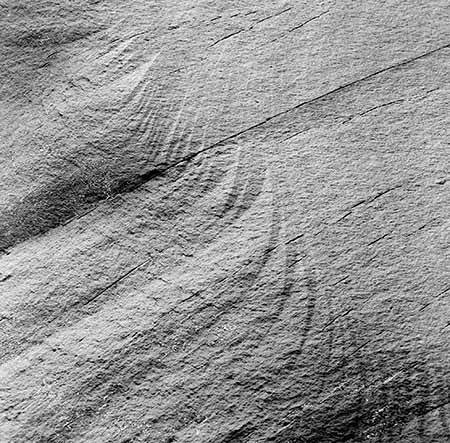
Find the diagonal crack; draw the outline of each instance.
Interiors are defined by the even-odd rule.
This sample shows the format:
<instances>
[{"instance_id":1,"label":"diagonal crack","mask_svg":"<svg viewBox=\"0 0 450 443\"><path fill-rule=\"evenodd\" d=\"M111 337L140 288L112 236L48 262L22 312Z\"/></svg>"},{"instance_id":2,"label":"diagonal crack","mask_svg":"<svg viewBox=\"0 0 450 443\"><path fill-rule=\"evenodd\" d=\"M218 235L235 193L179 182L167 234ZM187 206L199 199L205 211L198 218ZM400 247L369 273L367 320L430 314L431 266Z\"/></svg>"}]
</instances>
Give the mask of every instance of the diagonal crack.
<instances>
[{"instance_id":1,"label":"diagonal crack","mask_svg":"<svg viewBox=\"0 0 450 443\"><path fill-rule=\"evenodd\" d=\"M0 274L0 283L4 282L10 279L13 276L10 274L4 275L4 276Z\"/></svg>"},{"instance_id":2,"label":"diagonal crack","mask_svg":"<svg viewBox=\"0 0 450 443\"><path fill-rule=\"evenodd\" d=\"M281 15L293 9L291 8L293 7L289 7L279 12L269 16L263 18L259 20L257 20L255 24L258 24L263 22ZM252 29L254 25L255 26L254 24L252 27Z\"/></svg>"},{"instance_id":3,"label":"diagonal crack","mask_svg":"<svg viewBox=\"0 0 450 443\"><path fill-rule=\"evenodd\" d=\"M351 210L363 204L369 204L371 203L382 196L390 192L403 186L403 184L399 184L395 186L384 190L379 192L373 196L365 199L363 199L352 205L349 209Z\"/></svg>"},{"instance_id":4,"label":"diagonal crack","mask_svg":"<svg viewBox=\"0 0 450 443\"><path fill-rule=\"evenodd\" d=\"M227 39L232 37L245 31L246 32L252 30L256 26L261 23L281 15L291 10L292 8L293 7L289 7L279 12L263 18L259 20L257 20L254 24L247 28L243 28L235 32L229 34L221 38L209 46L209 48L210 48ZM308 22L311 21L310 19Z\"/></svg>"},{"instance_id":5,"label":"diagonal crack","mask_svg":"<svg viewBox=\"0 0 450 443\"><path fill-rule=\"evenodd\" d=\"M339 319L346 316L352 312L353 310L354 312L354 308L351 308L337 315L326 324L325 325L322 329L317 332L320 333L321 333L325 331L325 330Z\"/></svg>"},{"instance_id":6,"label":"diagonal crack","mask_svg":"<svg viewBox=\"0 0 450 443\"><path fill-rule=\"evenodd\" d=\"M257 123L241 130L214 143L190 154L168 165L161 167L156 167L140 175L138 180L134 186L130 186L125 192L133 192L153 179L164 176L166 172L174 168L183 163L188 163L200 155L208 151L223 145L232 140L237 138L242 135L257 129L276 119L328 97L377 76L392 70L394 70L434 54L450 47L450 42L449 43L419 55L388 66L365 76L347 83L309 100L304 101L290 108L272 115ZM380 193L373 197L370 202L390 191L397 187L394 187ZM351 209L365 202L364 200L352 206ZM352 213L347 212L339 221L340 221Z\"/></svg>"},{"instance_id":7,"label":"diagonal crack","mask_svg":"<svg viewBox=\"0 0 450 443\"><path fill-rule=\"evenodd\" d=\"M300 24L289 29L288 29L286 33L275 39L270 41L269 43L273 43L282 39L285 37L289 34L303 27L311 22L320 18L329 12L329 10L328 10L321 13L316 16L312 17L304 22L300 23Z\"/></svg>"},{"instance_id":8,"label":"diagonal crack","mask_svg":"<svg viewBox=\"0 0 450 443\"><path fill-rule=\"evenodd\" d=\"M241 29L237 31L227 35L227 36L221 38L209 46L209 48L210 48L225 40L230 38L244 31L245 31L245 29Z\"/></svg>"},{"instance_id":9,"label":"diagonal crack","mask_svg":"<svg viewBox=\"0 0 450 443\"><path fill-rule=\"evenodd\" d=\"M320 95L300 103L294 106L272 115L259 122L226 137L204 148L190 154L168 165L158 166L139 175L136 180L124 189L119 191L117 194L132 192L143 186L148 182L156 178L164 176L166 172L184 163L188 163L200 155L208 151L223 145L232 140L237 138L242 135L257 129L276 119L302 108L308 106L342 91L364 82L365 81L385 73L405 66L409 64L425 58L450 47L450 43L448 43L416 56L407 59L378 70L358 79L349 82ZM347 212L339 221L351 214L351 212ZM363 200L352 207L353 208L365 202ZM1 251L8 254L10 250ZM375 196L376 199L383 194Z\"/></svg>"},{"instance_id":10,"label":"diagonal crack","mask_svg":"<svg viewBox=\"0 0 450 443\"><path fill-rule=\"evenodd\" d=\"M446 293L450 291L450 285L449 285L440 292L434 296L433 300L429 302L422 306L419 310L419 312L421 312L434 303L440 297Z\"/></svg>"},{"instance_id":11,"label":"diagonal crack","mask_svg":"<svg viewBox=\"0 0 450 443\"><path fill-rule=\"evenodd\" d=\"M360 78L347 83L318 96L300 103L292 107L268 117L261 121L255 124L229 136L211 145L193 153L165 168L162 172L164 172L173 167L183 162L192 160L195 157L207 151L215 148L246 133L254 130L278 118L328 97L379 75L399 68L434 54L435 53L450 47L450 43L449 43L419 55L394 64L386 67Z\"/></svg>"},{"instance_id":12,"label":"diagonal crack","mask_svg":"<svg viewBox=\"0 0 450 443\"><path fill-rule=\"evenodd\" d=\"M79 304L86 305L93 302L97 299L103 294L118 284L140 268L149 263L154 257L150 257L137 265L133 267L119 277L114 280L109 284L96 293L91 297L86 300L79 300L67 307L49 322L48 324L51 324L63 315L63 314Z\"/></svg>"},{"instance_id":13,"label":"diagonal crack","mask_svg":"<svg viewBox=\"0 0 450 443\"><path fill-rule=\"evenodd\" d=\"M387 189L383 191L381 191L371 197L365 198L358 201L346 209L346 213L340 217L340 218L333 222L333 224L336 224L347 218L349 216L353 214L353 209L354 209L364 204L369 204L371 203L382 196L390 192L403 186L404 184L402 183Z\"/></svg>"},{"instance_id":14,"label":"diagonal crack","mask_svg":"<svg viewBox=\"0 0 450 443\"><path fill-rule=\"evenodd\" d=\"M385 238L391 233L389 232L377 238L369 243L368 242L368 246L371 246Z\"/></svg>"},{"instance_id":15,"label":"diagonal crack","mask_svg":"<svg viewBox=\"0 0 450 443\"><path fill-rule=\"evenodd\" d=\"M353 115L349 117L341 123L346 123L352 120L357 117L361 117L369 113L381 108L389 106L393 104L398 104L404 102L404 99L399 99L373 107L366 110L361 113Z\"/></svg>"},{"instance_id":16,"label":"diagonal crack","mask_svg":"<svg viewBox=\"0 0 450 443\"><path fill-rule=\"evenodd\" d=\"M290 33L303 27L307 24L313 21L318 19L329 12L329 10L327 10L317 15L294 27L289 29L287 32Z\"/></svg>"}]
</instances>

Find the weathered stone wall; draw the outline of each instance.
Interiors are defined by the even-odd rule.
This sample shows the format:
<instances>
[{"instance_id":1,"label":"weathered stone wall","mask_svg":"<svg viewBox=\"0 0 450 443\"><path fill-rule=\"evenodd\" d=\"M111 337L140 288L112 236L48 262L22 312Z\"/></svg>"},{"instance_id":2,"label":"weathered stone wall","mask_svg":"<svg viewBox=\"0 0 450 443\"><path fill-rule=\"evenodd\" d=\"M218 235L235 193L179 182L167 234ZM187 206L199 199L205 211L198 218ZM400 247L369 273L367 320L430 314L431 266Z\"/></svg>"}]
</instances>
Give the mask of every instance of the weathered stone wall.
<instances>
[{"instance_id":1,"label":"weathered stone wall","mask_svg":"<svg viewBox=\"0 0 450 443\"><path fill-rule=\"evenodd\" d=\"M450 175L450 31L447 1L163 1L6 1L0 3L0 421L0 443L115 442L295 443L450 442L449 413Z\"/></svg>"}]
</instances>

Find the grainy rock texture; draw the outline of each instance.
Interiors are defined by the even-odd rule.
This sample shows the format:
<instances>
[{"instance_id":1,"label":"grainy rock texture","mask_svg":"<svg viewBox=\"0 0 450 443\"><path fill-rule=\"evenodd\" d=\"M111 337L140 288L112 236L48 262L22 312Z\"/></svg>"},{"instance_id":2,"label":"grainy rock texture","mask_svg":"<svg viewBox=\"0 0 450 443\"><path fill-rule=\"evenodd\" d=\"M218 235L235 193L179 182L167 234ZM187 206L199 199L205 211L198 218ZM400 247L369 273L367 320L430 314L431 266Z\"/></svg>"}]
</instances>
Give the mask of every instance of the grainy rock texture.
<instances>
[{"instance_id":1,"label":"grainy rock texture","mask_svg":"<svg viewBox=\"0 0 450 443\"><path fill-rule=\"evenodd\" d=\"M208 443L287 443L450 442L450 362L449 357L450 235L450 5L444 0L227 1L0 0L0 443Z\"/></svg>"}]
</instances>

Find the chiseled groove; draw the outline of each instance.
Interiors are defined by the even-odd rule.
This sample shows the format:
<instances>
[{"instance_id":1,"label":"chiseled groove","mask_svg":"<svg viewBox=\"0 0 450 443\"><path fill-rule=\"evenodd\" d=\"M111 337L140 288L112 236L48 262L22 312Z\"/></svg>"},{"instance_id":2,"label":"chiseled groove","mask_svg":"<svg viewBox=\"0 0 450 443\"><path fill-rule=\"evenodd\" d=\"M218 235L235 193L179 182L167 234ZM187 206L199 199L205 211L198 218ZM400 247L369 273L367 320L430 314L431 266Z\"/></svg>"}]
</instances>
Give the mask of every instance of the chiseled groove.
<instances>
[{"instance_id":1,"label":"chiseled groove","mask_svg":"<svg viewBox=\"0 0 450 443\"><path fill-rule=\"evenodd\" d=\"M248 282L247 287L251 288L258 279L261 273L266 266L273 253L276 249L279 242L280 235L281 229L281 221L279 211L279 209L275 203L274 199L272 197L272 220L270 228L270 232L267 245L262 252L263 256L258 261L257 271L253 273L251 277L245 281ZM272 190L272 196L275 194Z\"/></svg>"},{"instance_id":2,"label":"chiseled groove","mask_svg":"<svg viewBox=\"0 0 450 443\"><path fill-rule=\"evenodd\" d=\"M129 367L128 363L133 361L132 358L125 359L122 352L114 361L119 362L120 368L118 374L117 365L111 365L109 361L102 367L97 370L92 376L88 378L86 383L94 382L94 386L88 386L85 384L79 388L84 391L97 388L95 384L97 380L101 380L102 385L107 387L114 384L114 380L119 378L122 384L124 379L134 382L138 382L148 376L149 371L154 363L152 360L150 367L136 372ZM160 332L162 328L166 327L165 314L159 319L158 323L148 330L142 335L135 336L135 333L130 332L130 341L128 342L124 352L131 355L137 350L145 348L154 341L153 332ZM279 228L279 223L271 223L272 232L270 236L269 247L265 247L265 251L271 251L276 249L272 246L277 244ZM257 261L260 270L264 266L269 257L266 253L262 261ZM223 309L219 309L219 314L212 319L211 322L217 321L218 318L227 312ZM108 397L108 403L114 399L116 392L112 392ZM229 299L225 304L230 307L237 301ZM245 286L251 285L257 279L257 275L249 282ZM208 286L207 290L213 289L217 284L213 284L212 286ZM117 280L121 280L132 272L128 272L125 276ZM195 311L195 314L201 313L202 309ZM129 372L133 372L133 376L128 376ZM194 332L198 335L199 329ZM114 367L114 370L110 370L109 367ZM200 294L192 294L197 297ZM208 303L203 307L209 307Z\"/></svg>"},{"instance_id":3,"label":"chiseled groove","mask_svg":"<svg viewBox=\"0 0 450 443\"><path fill-rule=\"evenodd\" d=\"M203 149L206 145L207 131L209 127L207 121L198 125L199 119L201 123L203 119L202 111L205 107L204 105L208 97L203 95L200 103L195 112L194 120L190 126L191 128L187 137L180 135L178 138L178 142L174 144L173 150L175 153L174 158L178 159L183 156L189 155L190 153L194 137L195 128L203 128L200 145ZM194 171L190 178L191 181L196 183L198 189L201 188L205 190L211 185L212 179L217 169L213 157L206 157ZM206 83L215 78L217 67L222 58L225 51L223 49L212 66L212 69L208 69ZM182 198L190 192L190 187L185 187L183 192L183 188L178 190L178 195ZM229 82L230 76L223 86L226 91L229 86ZM162 159L162 164L167 164L171 162L166 159ZM186 118L183 130L187 127L187 120ZM186 93L184 103L187 99L189 93ZM190 96L194 95L191 90ZM200 81L195 83L199 85ZM200 88L197 86L196 91Z\"/></svg>"},{"instance_id":4,"label":"chiseled groove","mask_svg":"<svg viewBox=\"0 0 450 443\"><path fill-rule=\"evenodd\" d=\"M185 133L189 127L189 123L191 123L191 130L194 123L191 119L186 118L182 118L179 124L179 129L174 138L166 145L165 154L165 158L163 161L164 164L169 164L177 159L180 152L182 146L185 142ZM180 114L183 114L184 109L182 109Z\"/></svg>"},{"instance_id":5,"label":"chiseled groove","mask_svg":"<svg viewBox=\"0 0 450 443\"><path fill-rule=\"evenodd\" d=\"M149 85L148 78L150 77L149 73L154 63L159 55L158 52L154 57L152 61L147 63L147 66L144 72L141 76L141 78L134 87L127 95L124 99L124 104L128 104L132 102L136 96L140 96L139 92L145 90Z\"/></svg>"},{"instance_id":6,"label":"chiseled groove","mask_svg":"<svg viewBox=\"0 0 450 443\"><path fill-rule=\"evenodd\" d=\"M106 53L102 56L110 59L103 64L105 70L108 69L111 73L113 68L115 73L120 73L120 67L122 66L132 58L131 52L126 50L133 44L132 38L126 40L121 42L117 45L111 50ZM125 63L118 67L118 63L119 59L123 54L127 54L128 51L128 55L125 60Z\"/></svg>"},{"instance_id":7,"label":"chiseled groove","mask_svg":"<svg viewBox=\"0 0 450 443\"><path fill-rule=\"evenodd\" d=\"M155 143L151 146L152 150L148 153L148 157L146 161L146 165L154 165L157 161L163 151L164 150L167 138L167 134L163 125L157 125L153 130L154 137ZM172 103L168 111L169 116L174 109L175 109L176 105L175 103ZM171 126L174 124L173 122Z\"/></svg>"},{"instance_id":8,"label":"chiseled groove","mask_svg":"<svg viewBox=\"0 0 450 443\"><path fill-rule=\"evenodd\" d=\"M245 165L242 159L245 148L240 147L238 159L231 188L225 201L222 205L222 209L218 217L214 218L212 222L208 224L206 229L210 229L217 224L220 232L228 226L229 226L243 214L250 209L262 191L265 181L267 167L262 154L258 155L254 158L252 163Z\"/></svg>"},{"instance_id":9,"label":"chiseled groove","mask_svg":"<svg viewBox=\"0 0 450 443\"><path fill-rule=\"evenodd\" d=\"M268 334L275 323L280 317L291 294L292 289L297 280L290 269L291 265L297 258L297 251L295 248L291 250L292 241L284 241L282 244L285 248L283 271L283 284L280 290L273 297L276 302L275 312L270 313L269 326L265 333ZM282 211L278 201L275 201L276 192L272 192L273 197L272 204L274 208L273 215L274 213L273 225L276 225L278 236L281 229L281 217L279 213ZM277 249L279 243L278 241L274 241L266 252L267 256Z\"/></svg>"},{"instance_id":10,"label":"chiseled groove","mask_svg":"<svg viewBox=\"0 0 450 443\"><path fill-rule=\"evenodd\" d=\"M222 211L220 215L222 218L226 212L230 209L234 207L239 197L242 193L242 189L246 183L242 183L241 178L245 173L247 169L246 165L242 165L243 147L239 145L238 150L238 158L236 167L234 168L233 181L230 188L227 192L227 197L225 201L222 206Z\"/></svg>"},{"instance_id":11,"label":"chiseled groove","mask_svg":"<svg viewBox=\"0 0 450 443\"><path fill-rule=\"evenodd\" d=\"M216 164L211 157L206 157L205 161L202 161L194 179L205 191L213 181L214 175L216 171ZM224 47L213 64L212 69L208 70L207 80L214 79L216 75L216 72L220 62L222 61L225 50ZM202 124L203 129L201 145L203 150L206 146L206 142L207 132L210 126L207 117L205 124ZM228 80L224 83L223 88L224 91L228 91L230 86L230 76L228 76ZM208 97L204 94L200 105L202 110L205 108L204 104ZM188 142L192 144L192 139ZM191 135L193 136L193 131Z\"/></svg>"},{"instance_id":12,"label":"chiseled groove","mask_svg":"<svg viewBox=\"0 0 450 443\"><path fill-rule=\"evenodd\" d=\"M101 296L132 275L138 270L149 263L153 259L151 257L133 266L109 283L102 289L96 292L89 297L76 301L64 309L47 323L48 326L60 319L66 314L70 316L73 309L78 306L82 307L93 302ZM246 280L246 287L250 288L257 279L270 257L272 252L278 248L278 242L280 227L280 222L277 210L274 207L273 218L271 225L271 232L269 236L269 244L264 249L263 254L263 258L257 260L257 270L250 278ZM213 283L203 290L194 292L181 301L186 302L195 297L199 297L205 292L209 292L224 280L233 278L248 266L246 264L224 279ZM20 354L33 347L42 345L49 336L45 335L38 341L30 342L28 346L22 348ZM7 361L17 356L17 354L8 355ZM163 313L161 319L174 310L172 309L167 312ZM199 312L208 306L205 306L197 312ZM218 292L216 296L221 294L223 292ZM87 313L83 318L90 315ZM253 259L251 263L256 262ZM6 363L3 362L0 367ZM224 291L228 291L227 287ZM56 331L52 331L53 335Z\"/></svg>"},{"instance_id":13,"label":"chiseled groove","mask_svg":"<svg viewBox=\"0 0 450 443\"><path fill-rule=\"evenodd\" d=\"M235 270L232 274L212 283L203 289L192 293L180 302L183 303L200 296L204 293L210 292L211 289L216 287L226 280L233 280L244 270L250 265L257 263L256 271L253 271L245 280L245 288L250 289L258 278L270 258L279 245L278 241L281 227L279 211L273 200L272 201L272 222L270 226L270 232L268 240L268 245L262 250L262 258L260 257L259 250L257 250L258 260L251 259L242 266ZM195 311L197 313L214 304L210 303ZM168 315L175 310L177 306L164 313L164 315ZM223 292L223 291L220 292L214 292L216 300ZM229 287L227 286L224 291L228 291ZM254 257L252 253L250 257ZM219 233L222 231L219 228ZM188 317L183 320L187 320L189 316Z\"/></svg>"},{"instance_id":14,"label":"chiseled groove","mask_svg":"<svg viewBox=\"0 0 450 443\"><path fill-rule=\"evenodd\" d=\"M185 138L182 144L181 139L178 145L177 150L175 154L175 158L184 156L189 154L190 152L194 137L194 136L200 117L201 110L198 107L195 111L195 116L189 129L189 135Z\"/></svg>"},{"instance_id":15,"label":"chiseled groove","mask_svg":"<svg viewBox=\"0 0 450 443\"><path fill-rule=\"evenodd\" d=\"M159 92L157 88L152 88L150 82L144 89L142 95L142 99L140 99L138 107L136 111L136 115L139 116L144 113L146 109L152 109L148 113L141 118L137 126L134 130L134 133L130 137L128 141L130 144L134 143L147 134L150 127L150 122L156 120L157 110L153 107L148 106L152 101L155 96L156 91ZM151 93L147 94L148 92L147 88L151 88L151 89Z\"/></svg>"}]
</instances>

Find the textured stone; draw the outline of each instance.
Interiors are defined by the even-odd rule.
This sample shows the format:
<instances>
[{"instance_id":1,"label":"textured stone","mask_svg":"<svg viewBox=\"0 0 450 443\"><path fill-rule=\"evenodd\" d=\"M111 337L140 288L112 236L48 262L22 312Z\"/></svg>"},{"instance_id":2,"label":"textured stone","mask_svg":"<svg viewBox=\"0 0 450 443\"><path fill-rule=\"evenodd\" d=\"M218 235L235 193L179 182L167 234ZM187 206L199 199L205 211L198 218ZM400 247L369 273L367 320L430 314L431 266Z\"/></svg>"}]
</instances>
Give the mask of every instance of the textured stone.
<instances>
[{"instance_id":1,"label":"textured stone","mask_svg":"<svg viewBox=\"0 0 450 443\"><path fill-rule=\"evenodd\" d=\"M449 442L449 311L450 277L449 234L450 44L449 7L445 1L158 1L10 1L0 3L1 150L0 191L0 443L33 442L292 443Z\"/></svg>"}]
</instances>

